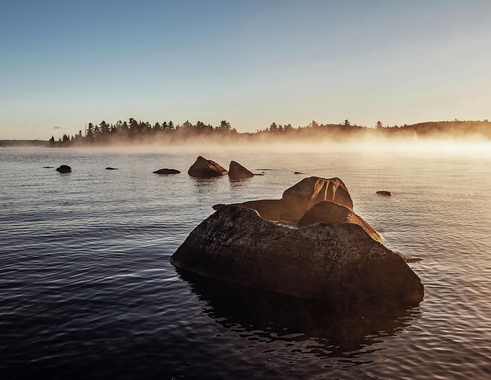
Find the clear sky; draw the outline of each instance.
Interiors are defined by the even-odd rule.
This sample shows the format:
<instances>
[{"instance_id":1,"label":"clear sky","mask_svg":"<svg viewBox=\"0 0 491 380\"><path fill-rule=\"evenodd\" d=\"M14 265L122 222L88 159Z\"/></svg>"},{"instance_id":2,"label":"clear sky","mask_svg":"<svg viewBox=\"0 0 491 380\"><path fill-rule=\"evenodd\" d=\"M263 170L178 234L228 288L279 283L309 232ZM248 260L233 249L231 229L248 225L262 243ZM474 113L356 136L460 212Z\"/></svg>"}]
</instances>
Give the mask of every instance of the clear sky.
<instances>
[{"instance_id":1,"label":"clear sky","mask_svg":"<svg viewBox=\"0 0 491 380\"><path fill-rule=\"evenodd\" d=\"M339 123L347 119L359 125L374 126L378 120L390 125L436 120L491 120L491 0L418 0L256 1L183 1L0 0L0 139L48 139L52 135L75 134L89 122L126 120L131 117L152 123L172 120L176 124L200 121L216 125L225 118L241 133L266 128L274 121L281 124L306 125L313 119L321 123Z\"/></svg>"}]
</instances>

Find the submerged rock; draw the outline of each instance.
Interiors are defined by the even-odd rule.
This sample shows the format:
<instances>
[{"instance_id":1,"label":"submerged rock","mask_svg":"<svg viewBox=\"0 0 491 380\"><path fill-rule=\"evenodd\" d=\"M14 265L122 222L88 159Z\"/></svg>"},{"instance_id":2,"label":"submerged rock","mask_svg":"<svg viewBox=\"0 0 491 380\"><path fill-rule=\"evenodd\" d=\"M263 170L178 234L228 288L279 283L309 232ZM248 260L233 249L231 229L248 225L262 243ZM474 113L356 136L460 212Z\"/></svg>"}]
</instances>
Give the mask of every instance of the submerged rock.
<instances>
[{"instance_id":1,"label":"submerged rock","mask_svg":"<svg viewBox=\"0 0 491 380\"><path fill-rule=\"evenodd\" d=\"M347 207L352 208L353 202L347 188L340 178L330 178L310 177L304 179L293 186L284 191L282 199L278 200L266 200L250 201L237 204L241 206L254 209L265 219L276 221L282 221L289 224L296 224L308 209L317 203L324 201L332 201Z\"/></svg>"},{"instance_id":2,"label":"submerged rock","mask_svg":"<svg viewBox=\"0 0 491 380\"><path fill-rule=\"evenodd\" d=\"M278 225L262 218L255 210L233 205L223 205L212 215L197 226L170 259L171 263L178 268L205 276L243 285L304 298L321 299L346 303L362 301L376 296L399 301L418 302L423 298L424 288L418 276L411 270L402 257L371 237L361 225L350 223L314 223L301 228Z\"/></svg>"},{"instance_id":3,"label":"submerged rock","mask_svg":"<svg viewBox=\"0 0 491 380\"><path fill-rule=\"evenodd\" d=\"M378 191L375 193L383 196L392 196L393 194L389 191Z\"/></svg>"},{"instance_id":4,"label":"submerged rock","mask_svg":"<svg viewBox=\"0 0 491 380\"><path fill-rule=\"evenodd\" d=\"M72 168L70 166L66 165L62 165L55 170L59 172L60 173L68 173L72 172Z\"/></svg>"},{"instance_id":5,"label":"submerged rock","mask_svg":"<svg viewBox=\"0 0 491 380\"><path fill-rule=\"evenodd\" d=\"M225 169L220 165L214 161L208 160L201 156L198 156L194 164L189 168L188 173L190 176L199 177L213 177L220 176L224 175L228 173L226 169Z\"/></svg>"},{"instance_id":6,"label":"submerged rock","mask_svg":"<svg viewBox=\"0 0 491 380\"><path fill-rule=\"evenodd\" d=\"M173 169L164 168L153 172L153 173L158 174L166 175L173 174L179 174L180 172L179 170Z\"/></svg>"},{"instance_id":7,"label":"submerged rock","mask_svg":"<svg viewBox=\"0 0 491 380\"><path fill-rule=\"evenodd\" d=\"M231 161L229 166L229 170L228 173L230 179L238 180L253 177L254 175L253 173L243 166L235 161Z\"/></svg>"}]
</instances>

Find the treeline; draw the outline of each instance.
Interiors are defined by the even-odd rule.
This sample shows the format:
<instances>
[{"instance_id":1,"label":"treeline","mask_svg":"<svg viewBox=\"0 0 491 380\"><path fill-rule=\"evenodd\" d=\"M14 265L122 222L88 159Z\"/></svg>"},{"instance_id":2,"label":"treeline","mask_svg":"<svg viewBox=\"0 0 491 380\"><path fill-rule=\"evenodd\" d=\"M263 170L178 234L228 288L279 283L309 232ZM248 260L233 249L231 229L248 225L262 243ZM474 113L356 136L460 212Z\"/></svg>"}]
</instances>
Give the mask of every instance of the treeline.
<instances>
[{"instance_id":1,"label":"treeline","mask_svg":"<svg viewBox=\"0 0 491 380\"><path fill-rule=\"evenodd\" d=\"M479 136L491 139L491 123L486 119L482 121L461 121L457 119L453 121L425 122L409 125L386 127L381 128L382 131L388 134L414 133L420 137L446 137L461 138L468 137L473 135L477 137Z\"/></svg>"},{"instance_id":2,"label":"treeline","mask_svg":"<svg viewBox=\"0 0 491 380\"><path fill-rule=\"evenodd\" d=\"M250 143L273 140L277 141L290 140L296 141L326 139L334 141L341 141L359 137L406 137L458 138L470 136L484 137L491 140L491 125L488 120L480 121L446 121L388 126L379 121L372 127L360 126L353 124L348 120L338 124L320 124L314 121L305 126L294 127L290 124L278 124L274 122L268 127L258 130L254 133L238 133L227 120L222 120L219 125L215 126L198 121L195 125L188 121L180 125L175 125L172 121L152 124L130 118L129 121L119 121L114 124L109 124L103 121L98 124L89 123L84 131L80 130L78 134L70 136L65 134L57 142L53 135L49 141L50 146L71 146L146 143L174 143L197 142L205 140L209 142L233 142Z\"/></svg>"},{"instance_id":3,"label":"treeline","mask_svg":"<svg viewBox=\"0 0 491 380\"><path fill-rule=\"evenodd\" d=\"M194 125L188 121L180 125L176 125L171 121L157 122L153 124L140 121L131 118L127 121L117 121L114 125L103 121L98 124L89 123L83 132L81 129L78 134L72 136L65 134L56 141L53 135L48 141L52 145L104 145L114 143L141 143L161 141L185 140L192 137L228 136L238 134L237 130L231 127L230 123L223 119L218 126L213 126L199 121Z\"/></svg>"}]
</instances>

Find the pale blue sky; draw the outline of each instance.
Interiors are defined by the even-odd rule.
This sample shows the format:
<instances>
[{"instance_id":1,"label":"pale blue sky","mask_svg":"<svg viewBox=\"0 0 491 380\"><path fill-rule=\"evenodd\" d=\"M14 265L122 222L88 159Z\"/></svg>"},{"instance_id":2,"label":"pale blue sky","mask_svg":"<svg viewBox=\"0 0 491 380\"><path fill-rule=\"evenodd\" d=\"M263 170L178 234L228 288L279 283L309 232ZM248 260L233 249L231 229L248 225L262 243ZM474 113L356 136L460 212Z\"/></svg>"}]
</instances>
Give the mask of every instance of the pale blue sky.
<instances>
[{"instance_id":1,"label":"pale blue sky","mask_svg":"<svg viewBox=\"0 0 491 380\"><path fill-rule=\"evenodd\" d=\"M481 120L491 117L491 1L456 0L388 1L204 1L48 1L0 0L0 139L48 139L53 133L57 139L64 133L74 134L88 122L127 120L131 117L150 122L172 121L176 124L189 120L194 123L199 120L216 125L224 118L241 132L266 128L274 121L281 124L306 125L312 120L325 123L338 123L347 119L360 125L374 126L378 119L390 125L433 120Z\"/></svg>"}]
</instances>

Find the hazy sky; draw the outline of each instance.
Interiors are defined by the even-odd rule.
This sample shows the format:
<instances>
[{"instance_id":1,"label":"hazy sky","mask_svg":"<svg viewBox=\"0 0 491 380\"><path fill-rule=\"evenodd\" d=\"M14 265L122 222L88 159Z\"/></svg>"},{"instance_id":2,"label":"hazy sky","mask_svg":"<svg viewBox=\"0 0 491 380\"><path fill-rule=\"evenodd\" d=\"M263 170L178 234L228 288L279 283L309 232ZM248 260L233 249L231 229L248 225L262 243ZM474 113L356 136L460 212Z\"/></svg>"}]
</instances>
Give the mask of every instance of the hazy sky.
<instances>
[{"instance_id":1,"label":"hazy sky","mask_svg":"<svg viewBox=\"0 0 491 380\"><path fill-rule=\"evenodd\" d=\"M225 118L240 132L261 130L273 122L303 126L314 120L323 123L338 123L347 119L359 125L374 126L378 120L389 125L435 120L479 120L491 118L491 1L461 0L303 1L144 1L0 0L0 139L48 139L51 135L74 134L88 122L127 120L131 117L152 123L172 120L176 124L200 121L216 125Z\"/></svg>"}]
</instances>

